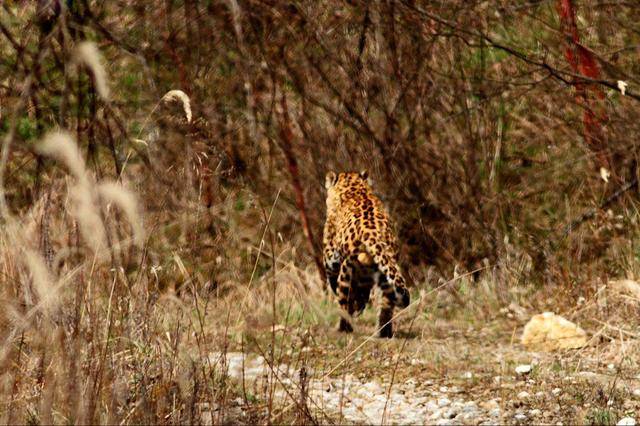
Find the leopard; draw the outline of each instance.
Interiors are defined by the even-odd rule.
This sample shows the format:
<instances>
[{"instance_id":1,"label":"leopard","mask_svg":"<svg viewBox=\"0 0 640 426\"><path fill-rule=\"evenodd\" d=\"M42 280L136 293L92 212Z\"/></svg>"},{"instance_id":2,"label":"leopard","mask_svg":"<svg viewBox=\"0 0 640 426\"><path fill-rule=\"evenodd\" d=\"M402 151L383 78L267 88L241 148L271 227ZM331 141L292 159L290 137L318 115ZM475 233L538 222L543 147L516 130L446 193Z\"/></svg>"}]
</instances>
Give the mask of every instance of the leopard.
<instances>
[{"instance_id":1,"label":"leopard","mask_svg":"<svg viewBox=\"0 0 640 426\"><path fill-rule=\"evenodd\" d=\"M395 308L407 308L410 303L410 296L404 276L398 262L398 244L393 223L383 203L375 194L367 170L359 172L328 172L325 177L326 199L326 218L323 231L323 257L328 285L337 297L341 312L338 330L347 333L353 332L352 319L362 313L370 301L372 289L377 287L381 296L377 322L378 338L390 338L394 335L392 321Z\"/></svg>"}]
</instances>

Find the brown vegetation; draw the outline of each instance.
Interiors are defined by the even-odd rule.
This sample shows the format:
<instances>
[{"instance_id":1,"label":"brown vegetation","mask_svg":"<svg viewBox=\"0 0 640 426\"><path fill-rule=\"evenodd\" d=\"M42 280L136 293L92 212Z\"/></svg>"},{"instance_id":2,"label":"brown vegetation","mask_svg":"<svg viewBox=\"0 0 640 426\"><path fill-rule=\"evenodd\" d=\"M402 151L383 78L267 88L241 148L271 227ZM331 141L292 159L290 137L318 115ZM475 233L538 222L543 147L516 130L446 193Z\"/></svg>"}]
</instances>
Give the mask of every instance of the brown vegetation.
<instances>
[{"instance_id":1,"label":"brown vegetation","mask_svg":"<svg viewBox=\"0 0 640 426\"><path fill-rule=\"evenodd\" d=\"M631 317L637 319L637 305L624 304L621 315L602 303L601 286L611 278L638 276L638 208L637 137L640 133L639 7L632 1L310 1L225 0L143 1L37 0L0 3L0 304L0 423L193 423L211 421L320 422L341 421L309 397L312 381L375 366L381 356L391 356L390 387L407 361L405 351L436 350L424 336L458 330L498 322L500 309L518 302L531 312L551 309L586 323L595 356L612 352L613 330L637 343L637 333L626 328ZM338 309L324 291L319 238L324 218L325 172L368 169L375 188L399 225L401 259L413 283L416 303L400 314L407 334L353 365L353 356L373 339L339 336L332 330ZM267 366L259 388L229 376L225 364L229 350L264 356ZM509 321L486 332L501 345L513 345ZM453 357L459 368L435 365L424 370L424 379L464 368L465 359ZM283 377L278 368L283 362L293 367L297 378ZM621 377L630 372L624 357L614 359ZM456 324L436 329L437 314ZM490 372L468 392L493 382ZM469 350L487 351L486 346L470 343Z\"/></svg>"}]
</instances>

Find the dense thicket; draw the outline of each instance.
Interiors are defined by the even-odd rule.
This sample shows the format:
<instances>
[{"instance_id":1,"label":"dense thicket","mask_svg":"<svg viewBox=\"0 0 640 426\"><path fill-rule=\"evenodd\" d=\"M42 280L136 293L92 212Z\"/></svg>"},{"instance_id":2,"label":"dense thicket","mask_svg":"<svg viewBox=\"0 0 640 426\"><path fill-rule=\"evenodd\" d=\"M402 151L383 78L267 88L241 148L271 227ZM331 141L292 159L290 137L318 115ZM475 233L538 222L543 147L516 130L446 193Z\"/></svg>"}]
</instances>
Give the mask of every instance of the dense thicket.
<instances>
[{"instance_id":1,"label":"dense thicket","mask_svg":"<svg viewBox=\"0 0 640 426\"><path fill-rule=\"evenodd\" d=\"M298 257L306 263L318 248L324 212L323 176L329 170L368 169L400 228L405 265L435 264L441 272L450 272L456 265L468 270L513 259L522 271L546 272L558 277L585 270L600 274L625 265L620 249L634 254L637 139L640 123L638 104L640 11L632 1L416 1L410 0L305 2L254 0L202 1L73 1L3 2L0 18L0 68L1 126L9 161L4 175L8 205L13 212L23 211L46 193L54 168L34 151L33 142L54 126L73 130L98 178L121 175L137 185L148 211L177 216L209 212L209 227L165 234L171 245L190 251L193 262L215 276L214 258L243 248L230 242L227 219L219 215L216 206L228 201L241 210L249 198L268 209L280 189L283 215L277 229L286 239L304 240L300 218L307 219L311 242ZM93 75L73 66L74 45L83 40L94 40L106 58L111 100L105 102L95 95ZM178 106L174 111L157 102L171 89L181 89L190 96L194 120L187 123Z\"/></svg>"}]
</instances>

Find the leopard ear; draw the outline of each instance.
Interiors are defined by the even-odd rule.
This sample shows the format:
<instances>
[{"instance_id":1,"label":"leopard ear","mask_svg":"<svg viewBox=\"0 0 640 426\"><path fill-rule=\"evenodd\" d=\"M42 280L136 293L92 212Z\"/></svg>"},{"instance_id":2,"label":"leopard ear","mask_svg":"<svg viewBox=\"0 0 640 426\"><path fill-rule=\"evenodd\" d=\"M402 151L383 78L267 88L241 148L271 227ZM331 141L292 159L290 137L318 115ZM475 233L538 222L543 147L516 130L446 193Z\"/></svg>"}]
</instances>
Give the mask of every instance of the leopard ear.
<instances>
[{"instance_id":1,"label":"leopard ear","mask_svg":"<svg viewBox=\"0 0 640 426\"><path fill-rule=\"evenodd\" d=\"M368 171L365 169L366 170L362 170L359 174L360 177L370 185L368 186L373 186L373 181L369 175Z\"/></svg>"},{"instance_id":2,"label":"leopard ear","mask_svg":"<svg viewBox=\"0 0 640 426\"><path fill-rule=\"evenodd\" d=\"M331 171L326 174L325 181L325 188L328 189L335 185L335 184L337 180L337 174Z\"/></svg>"}]
</instances>

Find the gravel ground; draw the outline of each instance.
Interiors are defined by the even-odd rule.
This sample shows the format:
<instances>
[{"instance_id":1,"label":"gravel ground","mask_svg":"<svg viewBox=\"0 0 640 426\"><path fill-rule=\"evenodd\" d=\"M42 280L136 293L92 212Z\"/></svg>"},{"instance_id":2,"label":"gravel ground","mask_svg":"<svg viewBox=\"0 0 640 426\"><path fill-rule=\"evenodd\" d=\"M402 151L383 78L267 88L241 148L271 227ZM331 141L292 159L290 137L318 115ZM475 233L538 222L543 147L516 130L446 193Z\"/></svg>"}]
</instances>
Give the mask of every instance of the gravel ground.
<instances>
[{"instance_id":1,"label":"gravel ground","mask_svg":"<svg viewBox=\"0 0 640 426\"><path fill-rule=\"evenodd\" d=\"M307 384L307 405L312 413L335 423L373 424L435 424L439 425L492 424L528 424L532 423L567 424L592 420L601 423L631 422L640 410L640 384L638 380L624 381L614 375L584 371L562 377L558 382L556 375L543 377L537 364L527 370L523 364L513 367L513 374L493 377L491 386L479 380L470 372L463 372L456 381L462 385L449 385L429 380L411 378L396 382L389 391L389 383L348 374L338 377L324 377L309 369ZM263 386L271 369L265 359L260 356L232 352L227 354L223 364L221 354L212 354L209 361L226 366L229 377L238 381L244 380L246 387L255 389ZM284 363L277 367L278 385L274 392L274 398L285 406L300 395L299 372ZM596 389L610 389L609 400L601 402L592 399L589 392ZM234 415L242 416L242 400L238 399ZM211 424L211 411L203 410L203 421Z\"/></svg>"}]
</instances>

